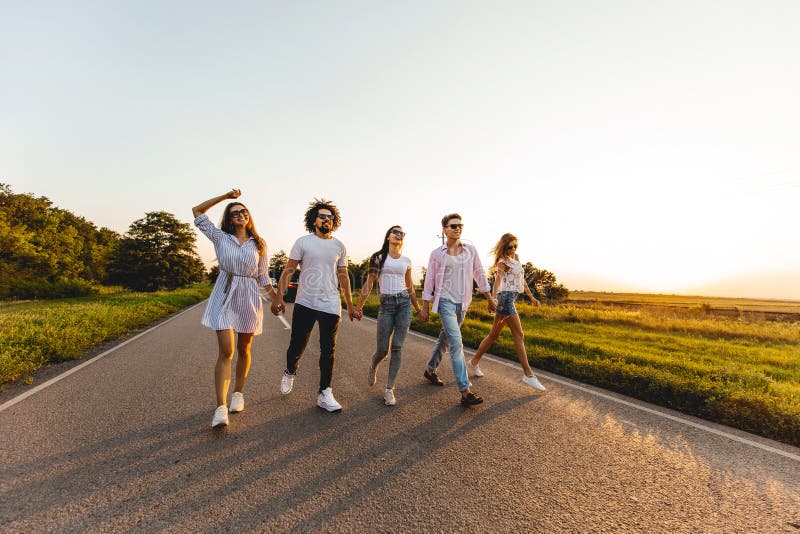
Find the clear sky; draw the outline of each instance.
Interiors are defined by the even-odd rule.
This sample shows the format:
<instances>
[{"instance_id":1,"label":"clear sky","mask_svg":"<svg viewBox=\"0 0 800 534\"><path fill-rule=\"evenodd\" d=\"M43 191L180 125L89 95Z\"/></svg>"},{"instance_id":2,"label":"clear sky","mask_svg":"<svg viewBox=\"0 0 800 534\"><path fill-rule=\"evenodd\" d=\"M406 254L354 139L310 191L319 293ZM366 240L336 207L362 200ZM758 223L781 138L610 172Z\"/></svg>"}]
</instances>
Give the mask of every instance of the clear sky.
<instances>
[{"instance_id":1,"label":"clear sky","mask_svg":"<svg viewBox=\"0 0 800 534\"><path fill-rule=\"evenodd\" d=\"M388 226L401 223L407 232L405 252L419 268L439 241L441 215L456 210L464 216L464 237L486 253L504 231L519 235L521 259L550 270L570 289L670 292L800 299L800 252L797 215L800 195L800 3L794 0L536 1L305 1L301 2L115 1L0 1L0 179L18 193L31 192L96 223L123 232L147 211L166 210L189 222L193 205L238 186L271 250L287 250L303 231L302 214L313 196L333 199L345 219L338 234L356 263L378 248ZM214 251L201 235L199 252L210 266ZM209 212L216 222L222 206Z\"/></svg>"}]
</instances>

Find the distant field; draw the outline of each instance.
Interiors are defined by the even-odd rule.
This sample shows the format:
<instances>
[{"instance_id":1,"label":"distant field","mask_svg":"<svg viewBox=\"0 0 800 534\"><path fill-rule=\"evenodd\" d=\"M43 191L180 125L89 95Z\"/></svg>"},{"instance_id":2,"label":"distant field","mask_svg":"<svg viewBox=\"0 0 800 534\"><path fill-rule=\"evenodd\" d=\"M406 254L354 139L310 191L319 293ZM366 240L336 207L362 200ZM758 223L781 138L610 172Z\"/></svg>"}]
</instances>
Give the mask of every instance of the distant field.
<instances>
[{"instance_id":1,"label":"distant field","mask_svg":"<svg viewBox=\"0 0 800 534\"><path fill-rule=\"evenodd\" d=\"M800 303L671 296L598 293L578 293L595 297L537 309L522 302L518 306L526 334L526 347L533 366L687 413L800 446L800 321L791 321L785 311ZM479 298L472 306L462 329L466 346L476 347L490 328L492 317L486 310L485 301ZM514 359L513 342L507 329L489 352ZM732 301L751 308L732 317L714 312L714 306L722 302L728 307ZM414 329L435 335L440 326L437 318L433 323L412 323ZM377 313L377 300L373 295L364 311ZM772 320L771 313L782 313L781 320Z\"/></svg>"},{"instance_id":2,"label":"distant field","mask_svg":"<svg viewBox=\"0 0 800 534\"><path fill-rule=\"evenodd\" d=\"M786 300L767 300L736 298L673 295L653 294L623 293L590 292L585 291L571 291L568 302L573 304L594 303L666 306L685 308L709 308L719 310L738 310L752 312L762 312L780 314L796 314L800 319L800 301Z\"/></svg>"},{"instance_id":3,"label":"distant field","mask_svg":"<svg viewBox=\"0 0 800 534\"><path fill-rule=\"evenodd\" d=\"M160 318L207 298L212 287L205 283L184 289L149 293L141 293L105 288L102 294L96 296L46 301L0 302L0 388L7 383L26 376L48 363L82 358L88 349L100 343L128 335Z\"/></svg>"}]
</instances>

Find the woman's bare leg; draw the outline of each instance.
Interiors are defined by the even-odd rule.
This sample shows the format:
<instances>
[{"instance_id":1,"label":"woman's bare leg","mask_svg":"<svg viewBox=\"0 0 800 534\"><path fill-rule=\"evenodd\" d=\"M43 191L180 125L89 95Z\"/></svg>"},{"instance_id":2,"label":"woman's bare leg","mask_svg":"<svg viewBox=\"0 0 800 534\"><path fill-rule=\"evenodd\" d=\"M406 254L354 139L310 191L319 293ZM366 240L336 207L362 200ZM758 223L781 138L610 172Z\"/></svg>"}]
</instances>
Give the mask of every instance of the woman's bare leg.
<instances>
[{"instance_id":1,"label":"woman's bare leg","mask_svg":"<svg viewBox=\"0 0 800 534\"><path fill-rule=\"evenodd\" d=\"M231 366L234 349L234 333L232 329L216 331L219 348L219 353L215 368L215 387L218 406L227 404L226 399L231 377Z\"/></svg>"},{"instance_id":2,"label":"woman's bare leg","mask_svg":"<svg viewBox=\"0 0 800 534\"><path fill-rule=\"evenodd\" d=\"M478 348L471 361L473 365L478 365L481 358L498 338L508 317L495 315L494 322L489 334L483 339Z\"/></svg>"},{"instance_id":3,"label":"woman's bare leg","mask_svg":"<svg viewBox=\"0 0 800 534\"><path fill-rule=\"evenodd\" d=\"M242 392L245 381L250 368L251 360L250 348L252 343L253 335L252 333L238 333L237 346L236 378L234 392Z\"/></svg>"},{"instance_id":4,"label":"woman's bare leg","mask_svg":"<svg viewBox=\"0 0 800 534\"><path fill-rule=\"evenodd\" d=\"M515 352L526 376L532 376L533 372L530 367L526 351L524 340L524 334L519 316L515 314L507 317L507 323L512 333L515 348Z\"/></svg>"}]
</instances>

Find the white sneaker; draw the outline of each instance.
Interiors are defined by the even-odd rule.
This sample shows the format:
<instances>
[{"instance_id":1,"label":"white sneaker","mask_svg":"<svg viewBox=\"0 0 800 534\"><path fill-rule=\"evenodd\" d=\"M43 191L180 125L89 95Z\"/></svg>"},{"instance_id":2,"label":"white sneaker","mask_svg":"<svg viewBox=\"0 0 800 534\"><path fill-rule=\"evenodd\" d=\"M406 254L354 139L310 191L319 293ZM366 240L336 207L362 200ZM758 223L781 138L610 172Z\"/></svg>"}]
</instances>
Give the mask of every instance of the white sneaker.
<instances>
[{"instance_id":1,"label":"white sneaker","mask_svg":"<svg viewBox=\"0 0 800 534\"><path fill-rule=\"evenodd\" d=\"M215 410L211 425L213 429L219 426L227 426L229 422L228 415L228 407L225 405L221 405Z\"/></svg>"},{"instance_id":2,"label":"white sneaker","mask_svg":"<svg viewBox=\"0 0 800 534\"><path fill-rule=\"evenodd\" d=\"M543 392L547 390L539 381L535 375L527 376L523 374L522 377L522 381L526 384L532 387L537 390Z\"/></svg>"},{"instance_id":3,"label":"white sneaker","mask_svg":"<svg viewBox=\"0 0 800 534\"><path fill-rule=\"evenodd\" d=\"M342 410L342 406L337 402L332 393L332 389L328 387L321 392L318 396L317 401L317 405L322 408L329 412L339 412Z\"/></svg>"},{"instance_id":4,"label":"white sneaker","mask_svg":"<svg viewBox=\"0 0 800 534\"><path fill-rule=\"evenodd\" d=\"M471 359L467 359L467 363L469 371L475 376L478 377L483 377L485 376L481 369L480 370L479 365L473 365Z\"/></svg>"},{"instance_id":5,"label":"white sneaker","mask_svg":"<svg viewBox=\"0 0 800 534\"><path fill-rule=\"evenodd\" d=\"M287 374L285 371L281 380L281 393L285 395L288 394L292 391L294 379L295 379L295 375Z\"/></svg>"},{"instance_id":6,"label":"white sneaker","mask_svg":"<svg viewBox=\"0 0 800 534\"><path fill-rule=\"evenodd\" d=\"M244 400L243 393L239 392L234 392L232 396L229 409L229 413L236 413L244 411Z\"/></svg>"},{"instance_id":7,"label":"white sneaker","mask_svg":"<svg viewBox=\"0 0 800 534\"><path fill-rule=\"evenodd\" d=\"M395 397L392 389L386 389L384 395L384 401L386 406L392 406L396 405L397 401Z\"/></svg>"},{"instance_id":8,"label":"white sneaker","mask_svg":"<svg viewBox=\"0 0 800 534\"><path fill-rule=\"evenodd\" d=\"M376 382L377 372L377 368L375 368L370 365L370 367L368 377L368 383L370 386L374 386Z\"/></svg>"}]
</instances>

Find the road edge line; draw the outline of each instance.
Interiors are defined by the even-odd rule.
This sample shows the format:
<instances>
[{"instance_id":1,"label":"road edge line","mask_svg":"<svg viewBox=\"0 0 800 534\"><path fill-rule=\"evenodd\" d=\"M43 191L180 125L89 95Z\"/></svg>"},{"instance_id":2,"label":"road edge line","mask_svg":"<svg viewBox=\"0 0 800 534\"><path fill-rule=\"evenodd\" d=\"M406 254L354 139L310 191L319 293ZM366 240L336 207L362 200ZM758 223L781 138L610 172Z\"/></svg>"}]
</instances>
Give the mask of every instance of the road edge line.
<instances>
[{"instance_id":1,"label":"road edge line","mask_svg":"<svg viewBox=\"0 0 800 534\"><path fill-rule=\"evenodd\" d=\"M553 374L546 371L538 370L538 374L561 385L576 389L595 396L673 421L733 440L740 443L750 446L800 462L800 455L795 454L751 440L680 417L669 414L616 397L560 378L556 378ZM509 367L521 369L520 365L487 353L483 356L488 358L492 361ZM410 329L408 333L429 341L436 341L435 337L414 331ZM465 347L464 353L474 353L474 351ZM364 317L376 323L377 321L373 317Z\"/></svg>"}]
</instances>

